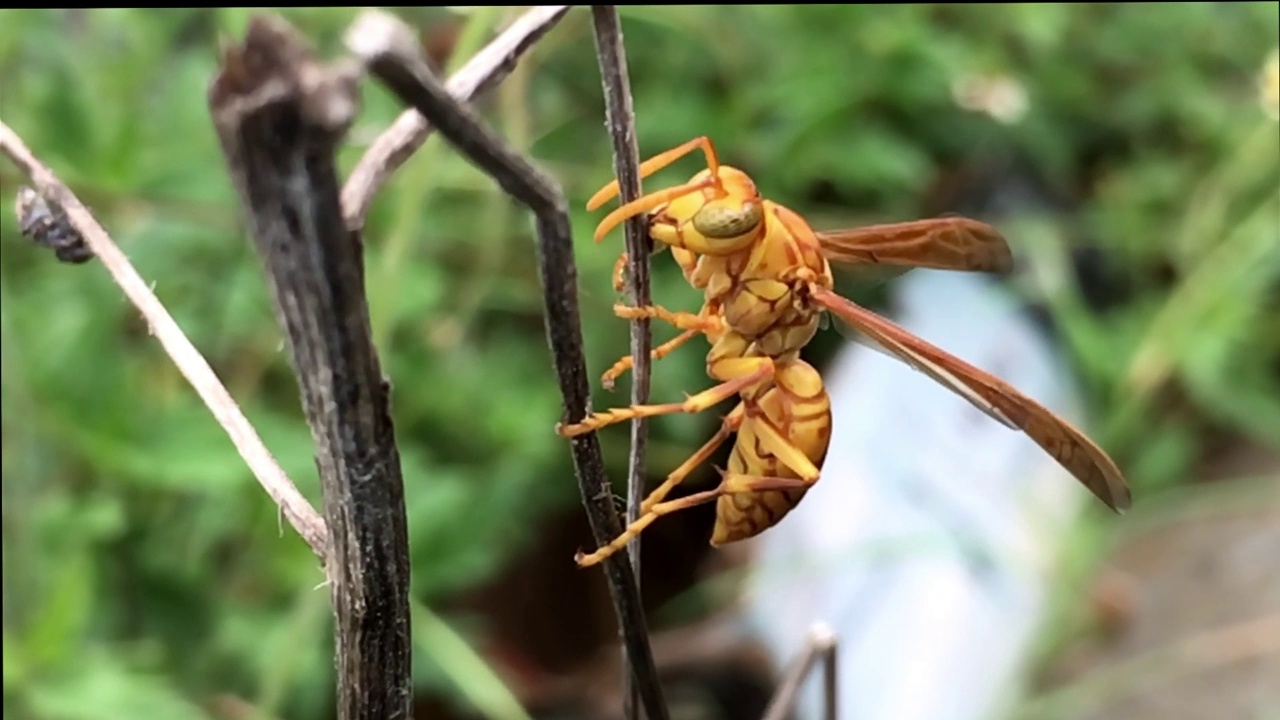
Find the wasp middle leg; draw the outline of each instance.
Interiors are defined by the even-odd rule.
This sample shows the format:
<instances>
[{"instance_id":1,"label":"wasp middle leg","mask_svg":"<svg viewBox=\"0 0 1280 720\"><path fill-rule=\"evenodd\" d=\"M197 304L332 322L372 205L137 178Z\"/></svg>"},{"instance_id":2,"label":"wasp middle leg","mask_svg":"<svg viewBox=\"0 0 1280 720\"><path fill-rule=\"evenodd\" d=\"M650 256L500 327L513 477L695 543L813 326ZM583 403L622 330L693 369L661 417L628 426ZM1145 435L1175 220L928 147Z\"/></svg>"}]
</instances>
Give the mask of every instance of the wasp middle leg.
<instances>
[{"instance_id":1,"label":"wasp middle leg","mask_svg":"<svg viewBox=\"0 0 1280 720\"><path fill-rule=\"evenodd\" d=\"M616 316L623 319L639 319L644 318L659 319L681 330L693 330L706 334L717 334L723 331L725 326L722 318L717 315L707 313L705 307L702 312L673 311L657 305L630 306L618 302L613 308Z\"/></svg>"},{"instance_id":2,"label":"wasp middle leg","mask_svg":"<svg viewBox=\"0 0 1280 720\"><path fill-rule=\"evenodd\" d=\"M703 333L697 330L687 330L676 337L652 349L650 353L651 360L656 361L661 359L685 343ZM634 358L630 355L626 355L621 358L603 374L601 379L603 387L607 389L612 389L617 379L633 367Z\"/></svg>"},{"instance_id":3,"label":"wasp middle leg","mask_svg":"<svg viewBox=\"0 0 1280 720\"><path fill-rule=\"evenodd\" d=\"M565 437L572 437L631 419L679 413L697 413L708 409L752 387L769 380L775 371L773 359L765 357L750 357L723 361L722 369L730 378L720 384L688 397L682 402L647 405L638 405L595 412L577 423L557 425L556 432Z\"/></svg>"},{"instance_id":4,"label":"wasp middle leg","mask_svg":"<svg viewBox=\"0 0 1280 720\"><path fill-rule=\"evenodd\" d=\"M718 336L707 357L707 369L710 376L723 382L687 398L683 402L632 406L593 413L577 423L557 425L556 432L565 437L572 437L613 424L637 418L650 417L669 414L702 412L731 397L741 394L748 400L748 394L766 390L776 370L774 359L764 356L746 356L750 342L737 333L730 332ZM717 317L709 316L718 321Z\"/></svg>"},{"instance_id":5,"label":"wasp middle leg","mask_svg":"<svg viewBox=\"0 0 1280 720\"><path fill-rule=\"evenodd\" d=\"M598 563L624 548L633 539L659 518L668 514L718 500L725 496L791 489L807 489L811 483L799 478L755 478L726 476L719 486L712 490L696 493L674 500L652 504L637 520L632 523L615 539L590 554L580 552L575 555L575 562L581 567L587 567Z\"/></svg>"}]
</instances>

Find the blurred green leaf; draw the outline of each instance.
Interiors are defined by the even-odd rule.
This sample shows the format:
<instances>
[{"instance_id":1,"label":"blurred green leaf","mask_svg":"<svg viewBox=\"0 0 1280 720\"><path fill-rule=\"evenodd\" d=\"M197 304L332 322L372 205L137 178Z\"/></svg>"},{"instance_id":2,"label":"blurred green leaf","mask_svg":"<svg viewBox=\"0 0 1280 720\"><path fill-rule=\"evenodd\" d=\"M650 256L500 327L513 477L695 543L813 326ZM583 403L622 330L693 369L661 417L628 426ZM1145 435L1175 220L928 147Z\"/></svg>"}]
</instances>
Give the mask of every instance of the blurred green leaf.
<instances>
[{"instance_id":1,"label":"blurred green leaf","mask_svg":"<svg viewBox=\"0 0 1280 720\"><path fill-rule=\"evenodd\" d=\"M12 692L17 692L19 688L26 684L29 671L25 656L18 644L11 638L10 633L6 630L3 635L3 654L0 660L0 670L3 674L3 687L6 695Z\"/></svg>"},{"instance_id":2,"label":"blurred green leaf","mask_svg":"<svg viewBox=\"0 0 1280 720\"><path fill-rule=\"evenodd\" d=\"M82 666L79 672L64 679L31 688L25 695L35 720L119 720L123 718L164 718L168 720L212 720L210 716L166 684L161 677L138 673L122 667L116 660L91 654L81 658Z\"/></svg>"},{"instance_id":3,"label":"blurred green leaf","mask_svg":"<svg viewBox=\"0 0 1280 720\"><path fill-rule=\"evenodd\" d=\"M87 630L93 610L94 588L96 581L95 569L87 552L81 548L68 548L63 553L46 588L45 599L23 634L24 656L33 666L42 667L58 665L77 655L79 642Z\"/></svg>"},{"instance_id":4,"label":"blurred green leaf","mask_svg":"<svg viewBox=\"0 0 1280 720\"><path fill-rule=\"evenodd\" d=\"M1196 268L1169 298L1160 312L1151 322L1147 334L1132 360L1128 373L1130 389L1140 395L1151 392L1172 370L1188 360L1192 353L1213 352L1215 335L1231 345L1251 340L1249 327L1263 318L1268 295L1280 280L1280 229L1274 222L1280 215L1280 195L1271 202L1264 203L1238 225Z\"/></svg>"},{"instance_id":5,"label":"blurred green leaf","mask_svg":"<svg viewBox=\"0 0 1280 720\"><path fill-rule=\"evenodd\" d=\"M463 637L446 621L424 604L416 603L411 607L415 649L428 660L428 664L448 677L449 681L456 686L459 694L487 720L531 720L531 716L522 708L519 702Z\"/></svg>"}]
</instances>

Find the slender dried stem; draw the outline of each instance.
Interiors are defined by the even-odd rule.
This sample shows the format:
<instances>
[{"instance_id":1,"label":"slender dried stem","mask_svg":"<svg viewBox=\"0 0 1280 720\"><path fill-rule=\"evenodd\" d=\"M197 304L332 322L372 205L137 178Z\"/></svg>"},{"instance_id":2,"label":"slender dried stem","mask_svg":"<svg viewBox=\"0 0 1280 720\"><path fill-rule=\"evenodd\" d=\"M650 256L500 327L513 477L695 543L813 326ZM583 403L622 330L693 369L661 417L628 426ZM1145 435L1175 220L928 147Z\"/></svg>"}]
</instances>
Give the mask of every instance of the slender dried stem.
<instances>
[{"instance_id":1,"label":"slender dried stem","mask_svg":"<svg viewBox=\"0 0 1280 720\"><path fill-rule=\"evenodd\" d=\"M800 689L815 665L821 660L823 667L823 720L837 720L837 639L831 629L820 624L811 628L804 653L790 667L765 712L763 720L783 720L794 713Z\"/></svg>"},{"instance_id":2,"label":"slender dried stem","mask_svg":"<svg viewBox=\"0 0 1280 720\"><path fill-rule=\"evenodd\" d=\"M405 110L373 143L355 166L342 190L342 207L349 229L358 230L363 228L366 215L374 197L392 174L424 143L433 128L416 109ZM449 79L446 87L449 93L460 101L468 101L496 86L509 75L521 57L564 16L570 6L535 6L526 12L488 45L475 55Z\"/></svg>"},{"instance_id":3,"label":"slender dried stem","mask_svg":"<svg viewBox=\"0 0 1280 720\"><path fill-rule=\"evenodd\" d=\"M592 6L595 45L601 76L608 130L612 141L615 171L621 190L621 204L640 197L639 162L633 104L623 38L616 6ZM624 225L628 262L628 292L632 306L650 305L650 258L652 242L648 236L645 215L629 218ZM626 521L629 525L638 518L645 493L646 470L647 428L645 418L634 418L631 424L631 441L628 468ZM643 405L648 402L650 391L650 356L652 341L649 319L632 319L630 330L632 366L631 405ZM638 695L627 672L624 693L626 718L638 718ZM641 579L641 545L638 535L627 546L637 586Z\"/></svg>"},{"instance_id":4,"label":"slender dried stem","mask_svg":"<svg viewBox=\"0 0 1280 720\"><path fill-rule=\"evenodd\" d=\"M576 270L566 202L557 183L496 135L469 107L452 98L421 57L411 31L396 18L380 11L365 11L347 35L347 46L368 63L369 70L404 102L420 112L473 163L492 177L509 194L535 213L537 261L544 294L548 340L569 421L579 421L589 412L590 398L577 298ZM667 715L653 659L635 578L624 556L616 555L605 562L605 570L624 640L645 708L652 719L665 720ZM582 498L597 542L606 542L621 529L604 469L598 438L593 432L570 441Z\"/></svg>"},{"instance_id":5,"label":"slender dried stem","mask_svg":"<svg viewBox=\"0 0 1280 720\"><path fill-rule=\"evenodd\" d=\"M324 521L284 472L207 362L186 336L166 309L105 230L79 200L46 165L40 162L12 129L0 121L0 148L30 179L44 199L58 205L65 213L68 222L80 235L147 322L153 334L223 428L258 481L277 505L285 518L323 561L326 557L327 532Z\"/></svg>"},{"instance_id":6,"label":"slender dried stem","mask_svg":"<svg viewBox=\"0 0 1280 720\"><path fill-rule=\"evenodd\" d=\"M258 16L251 20L243 46L228 48L209 92L209 106L231 177L246 212L253 242L267 272L277 319L285 332L306 415L316 447L316 461L324 494L330 553L327 569L335 612L339 720L408 719L412 697L409 601L410 571L401 467L390 410L389 385L383 378L370 331L361 243L357 233L348 230L341 213L335 151L358 109L358 65L329 66L316 62L302 37L279 16Z\"/></svg>"}]
</instances>

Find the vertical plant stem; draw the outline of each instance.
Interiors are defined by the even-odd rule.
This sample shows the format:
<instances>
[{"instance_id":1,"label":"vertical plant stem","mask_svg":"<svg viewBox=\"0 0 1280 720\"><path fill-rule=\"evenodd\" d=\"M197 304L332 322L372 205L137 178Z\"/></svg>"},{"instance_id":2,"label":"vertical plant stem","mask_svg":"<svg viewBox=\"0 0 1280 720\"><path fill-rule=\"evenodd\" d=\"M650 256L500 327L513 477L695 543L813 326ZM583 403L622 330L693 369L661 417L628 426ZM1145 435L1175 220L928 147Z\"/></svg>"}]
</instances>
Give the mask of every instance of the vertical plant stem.
<instances>
[{"instance_id":1,"label":"vertical plant stem","mask_svg":"<svg viewBox=\"0 0 1280 720\"><path fill-rule=\"evenodd\" d=\"M278 322L284 330L305 413L315 445L315 459L323 490L329 549L326 569L335 614L338 720L382 720L409 718L412 695L409 599L410 571L403 483L390 406L390 394L371 335L360 234L348 229L341 212L335 152L359 108L358 67L349 62L331 65L318 62L297 30L275 15L253 17L242 45L226 48L207 99L228 169L246 214L252 240L264 266Z\"/></svg>"},{"instance_id":2,"label":"vertical plant stem","mask_svg":"<svg viewBox=\"0 0 1280 720\"><path fill-rule=\"evenodd\" d=\"M616 5L592 6L594 37L605 102L606 124L612 141L615 173L620 185L621 202L625 204L639 197L641 189L633 104L623 38ZM650 258L652 242L647 233L647 216L642 215L628 219L624 225L628 264L628 292L632 305L650 305ZM645 493L646 470L647 426L644 417L631 420L631 440L628 468L626 523L633 523L638 518ZM630 333L632 364L631 405L642 405L648 403L650 390L650 356L652 341L649 319L643 318L631 320ZM626 717L632 720L638 717L638 699L627 667L624 692ZM638 535L628 543L628 553L638 586L641 578L641 547Z\"/></svg>"}]
</instances>

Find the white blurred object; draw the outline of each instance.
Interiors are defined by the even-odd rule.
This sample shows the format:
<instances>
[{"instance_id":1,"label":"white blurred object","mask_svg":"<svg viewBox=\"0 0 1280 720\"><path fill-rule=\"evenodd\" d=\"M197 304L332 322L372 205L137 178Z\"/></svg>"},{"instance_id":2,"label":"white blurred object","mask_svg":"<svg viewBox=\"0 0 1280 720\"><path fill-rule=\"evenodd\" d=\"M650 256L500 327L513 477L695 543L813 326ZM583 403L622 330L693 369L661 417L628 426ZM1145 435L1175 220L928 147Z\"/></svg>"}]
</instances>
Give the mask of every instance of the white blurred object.
<instances>
[{"instance_id":1,"label":"white blurred object","mask_svg":"<svg viewBox=\"0 0 1280 720\"><path fill-rule=\"evenodd\" d=\"M1066 471L1022 433L1005 428L923 374L866 347L850 343L824 373L833 402L834 432L821 480L783 522L754 541L755 561L744 599L751 630L766 643L780 667L802 652L809 627L821 621L838 634L839 718L863 720L987 720L998 716L1017 688L1061 544L1087 493ZM1071 388L1046 338L1010 297L982 276L917 270L898 284L895 321L910 331L1010 383L1071 421L1076 415ZM819 681L809 680L796 718L819 719Z\"/></svg>"}]
</instances>

